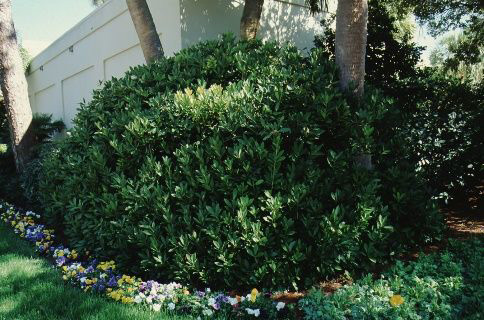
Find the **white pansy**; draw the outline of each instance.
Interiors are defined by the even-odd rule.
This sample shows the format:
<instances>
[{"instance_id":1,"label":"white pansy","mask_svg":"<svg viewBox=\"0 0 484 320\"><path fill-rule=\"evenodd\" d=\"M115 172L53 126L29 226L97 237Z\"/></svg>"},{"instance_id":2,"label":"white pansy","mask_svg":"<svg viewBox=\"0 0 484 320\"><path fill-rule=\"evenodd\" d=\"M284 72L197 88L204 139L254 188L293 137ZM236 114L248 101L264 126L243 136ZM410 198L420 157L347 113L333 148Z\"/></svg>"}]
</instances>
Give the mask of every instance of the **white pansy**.
<instances>
[{"instance_id":1,"label":"white pansy","mask_svg":"<svg viewBox=\"0 0 484 320\"><path fill-rule=\"evenodd\" d=\"M237 304L238 302L237 298L234 298L228 297L228 302L233 306Z\"/></svg>"},{"instance_id":2,"label":"white pansy","mask_svg":"<svg viewBox=\"0 0 484 320\"><path fill-rule=\"evenodd\" d=\"M283 302L278 302L276 306L277 311L279 311L285 307L285 303Z\"/></svg>"},{"instance_id":3,"label":"white pansy","mask_svg":"<svg viewBox=\"0 0 484 320\"><path fill-rule=\"evenodd\" d=\"M157 312L160 311L161 307L161 304L154 304L152 307L153 310Z\"/></svg>"},{"instance_id":4,"label":"white pansy","mask_svg":"<svg viewBox=\"0 0 484 320\"><path fill-rule=\"evenodd\" d=\"M146 299L147 303L150 304L151 304L153 299L152 296L148 296Z\"/></svg>"},{"instance_id":5,"label":"white pansy","mask_svg":"<svg viewBox=\"0 0 484 320\"><path fill-rule=\"evenodd\" d=\"M168 306L169 311L170 310L174 310L175 308L175 303L169 303Z\"/></svg>"},{"instance_id":6,"label":"white pansy","mask_svg":"<svg viewBox=\"0 0 484 320\"><path fill-rule=\"evenodd\" d=\"M215 304L216 302L214 298L209 298L208 301L208 305L211 306Z\"/></svg>"},{"instance_id":7,"label":"white pansy","mask_svg":"<svg viewBox=\"0 0 484 320\"><path fill-rule=\"evenodd\" d=\"M202 311L203 315L210 316L213 314L213 311L209 309L206 309Z\"/></svg>"},{"instance_id":8,"label":"white pansy","mask_svg":"<svg viewBox=\"0 0 484 320\"><path fill-rule=\"evenodd\" d=\"M138 304L142 302L142 297L139 295L138 295L134 298L134 302Z\"/></svg>"},{"instance_id":9,"label":"white pansy","mask_svg":"<svg viewBox=\"0 0 484 320\"><path fill-rule=\"evenodd\" d=\"M247 308L245 309L248 314L251 315L255 315L253 316L258 317L260 314L260 309L253 309Z\"/></svg>"}]
</instances>

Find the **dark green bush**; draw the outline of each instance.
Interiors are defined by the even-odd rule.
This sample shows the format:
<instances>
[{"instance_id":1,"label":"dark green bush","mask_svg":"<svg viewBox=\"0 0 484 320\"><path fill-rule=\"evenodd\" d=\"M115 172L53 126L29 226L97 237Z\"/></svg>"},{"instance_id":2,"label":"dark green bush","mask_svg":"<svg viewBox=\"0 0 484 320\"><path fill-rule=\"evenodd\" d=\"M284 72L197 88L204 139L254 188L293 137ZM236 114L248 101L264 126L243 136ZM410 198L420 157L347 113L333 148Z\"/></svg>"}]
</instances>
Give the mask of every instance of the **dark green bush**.
<instances>
[{"instance_id":1,"label":"dark green bush","mask_svg":"<svg viewBox=\"0 0 484 320\"><path fill-rule=\"evenodd\" d=\"M482 197L476 196L476 187L481 186L484 180L482 161L484 154L482 124L484 120L484 85L466 83L454 77L446 76L436 68L419 69L417 65L420 55L421 48L411 41L412 34L398 28L398 19L381 0L371 0L369 4L369 16L366 67L367 82L373 86L382 90L385 95L393 98L400 114L391 121L393 125L401 130L401 135L407 137L407 143L410 148L405 156L415 165L415 169L426 182L427 186L433 195L442 199L460 198L467 199L471 196L481 199L480 205L482 210ZM326 53L327 57L334 58L334 33L331 28L327 28L325 34L316 37L315 45Z\"/></svg>"},{"instance_id":2,"label":"dark green bush","mask_svg":"<svg viewBox=\"0 0 484 320\"><path fill-rule=\"evenodd\" d=\"M93 101L81 107L72 132L44 161L41 196L48 220L62 230L76 249L86 249L101 257L113 257L132 272L147 273L152 277L181 280L196 285L208 283L212 286L245 287L305 287L324 277L345 270L367 269L404 246L429 239L439 231L440 220L403 156L405 149L391 122L393 104L374 91L367 94L365 107L350 107L338 90L335 66L322 58L323 52L316 50L305 58L294 48L256 42L236 42L230 35L221 40L202 43L151 65L133 68L122 78L106 82L103 89L94 92ZM376 170L368 171L356 165L354 159L362 153L372 153Z\"/></svg>"},{"instance_id":3,"label":"dark green bush","mask_svg":"<svg viewBox=\"0 0 484 320\"><path fill-rule=\"evenodd\" d=\"M39 193L38 187L39 185L39 181L43 179L41 176L42 170L42 159L53 147L51 142L56 139L65 127L64 123L60 120L53 121L51 115L43 114L35 114L33 117L31 129L34 137L34 145L31 153L31 157L24 170L20 175L19 180L24 196L31 206L37 207L39 203L38 195Z\"/></svg>"},{"instance_id":4,"label":"dark green bush","mask_svg":"<svg viewBox=\"0 0 484 320\"><path fill-rule=\"evenodd\" d=\"M40 173L40 154L42 149L46 148L54 135L64 129L64 125L62 121L53 121L51 116L44 114L34 114L31 127L35 145L33 147L30 161L27 165L25 171L20 175L17 174L13 152L11 145L9 127L5 108L1 99L0 101L0 194L0 198L18 205L26 205L27 203L31 206L37 203L37 195L38 173Z\"/></svg>"},{"instance_id":5,"label":"dark green bush","mask_svg":"<svg viewBox=\"0 0 484 320\"><path fill-rule=\"evenodd\" d=\"M402 127L403 134L407 136L413 161L418 163L417 170L425 180L435 195L443 199L456 198L468 198L470 194L475 193L476 187L481 186L484 180L483 167L484 149L482 124L484 123L484 84L474 85L443 74L435 69L427 69L421 71L418 75L402 80L394 86L393 90L403 111L405 121ZM481 199L481 209L483 208Z\"/></svg>"},{"instance_id":6,"label":"dark green bush","mask_svg":"<svg viewBox=\"0 0 484 320\"><path fill-rule=\"evenodd\" d=\"M3 199L12 203L22 203L24 200L18 178L16 175L16 171L13 153L10 143L10 135L6 112L4 105L3 98L0 96L0 197Z\"/></svg>"}]
</instances>

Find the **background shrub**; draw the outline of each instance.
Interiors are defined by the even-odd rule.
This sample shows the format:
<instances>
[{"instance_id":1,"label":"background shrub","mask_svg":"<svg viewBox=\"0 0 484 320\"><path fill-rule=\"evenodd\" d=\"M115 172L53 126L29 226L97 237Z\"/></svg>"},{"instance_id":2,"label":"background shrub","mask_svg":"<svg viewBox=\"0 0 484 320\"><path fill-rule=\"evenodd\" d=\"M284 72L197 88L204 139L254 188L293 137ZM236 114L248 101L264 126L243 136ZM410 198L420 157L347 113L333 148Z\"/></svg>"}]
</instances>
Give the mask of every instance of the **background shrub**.
<instances>
[{"instance_id":1,"label":"background shrub","mask_svg":"<svg viewBox=\"0 0 484 320\"><path fill-rule=\"evenodd\" d=\"M369 4L369 13L366 69L367 83L383 91L385 95L394 99L398 112L394 114L391 123L401 131L401 136L405 136L410 149L405 149L409 162L414 164L416 172L423 178L429 191L435 197L445 200L460 198L466 200L472 196L481 202L476 204L481 212L484 207L477 187L482 186L484 179L482 161L484 151L482 125L484 118L484 87L482 83L463 82L458 78L447 75L437 68L419 69L417 65L422 49L412 42L413 34L410 29L401 26L402 22L389 6L380 0L372 0ZM315 46L323 50L328 58L334 59L334 31L329 27L330 21L322 21L323 25L328 26L325 33L315 38Z\"/></svg>"},{"instance_id":2,"label":"background shrub","mask_svg":"<svg viewBox=\"0 0 484 320\"><path fill-rule=\"evenodd\" d=\"M368 92L364 106L351 108L339 92L335 66L323 58L324 53L318 49L305 58L294 47L280 47L273 43L237 42L229 35L220 40L201 43L148 66L134 67L122 78L106 82L102 89L94 92L93 101L81 107L70 136L60 143L44 160L40 195L48 220L62 230L76 249L89 251L100 257L113 257L132 272L199 285L209 283L213 287L302 287L343 270L367 269L404 246L431 239L439 230L440 220L404 157L405 149L402 139L390 121L394 117L392 103L375 91ZM355 165L354 158L363 153L372 153L376 170L367 171Z\"/></svg>"},{"instance_id":3,"label":"background shrub","mask_svg":"<svg viewBox=\"0 0 484 320\"><path fill-rule=\"evenodd\" d=\"M38 205L37 196L37 187L39 179L38 175L40 166L40 155L52 139L54 135L62 131L65 127L62 121L52 121L51 115L41 114L35 114L33 117L31 128L35 144L33 148L30 161L27 165L25 171L19 176L16 171L15 162L10 137L9 127L5 108L0 97L0 198L15 204L23 206L26 205L34 206Z\"/></svg>"},{"instance_id":4,"label":"background shrub","mask_svg":"<svg viewBox=\"0 0 484 320\"><path fill-rule=\"evenodd\" d=\"M10 135L7 117L6 116L6 111L4 105L3 98L0 96L0 197L12 203L22 203L24 200L18 178L16 175L16 171L13 153L10 143Z\"/></svg>"},{"instance_id":5,"label":"background shrub","mask_svg":"<svg viewBox=\"0 0 484 320\"><path fill-rule=\"evenodd\" d=\"M482 159L484 158L484 152L482 123L484 123L484 85L464 82L454 77L446 76L434 69L425 69L415 76L401 81L394 86L395 94L404 112L404 123L401 128L408 140L412 157L417 164L417 170L425 180L435 196L445 200L458 198L467 199L472 195L478 195L477 187L481 186L484 180ZM477 196L480 202L478 206L483 209L482 197Z\"/></svg>"}]
</instances>

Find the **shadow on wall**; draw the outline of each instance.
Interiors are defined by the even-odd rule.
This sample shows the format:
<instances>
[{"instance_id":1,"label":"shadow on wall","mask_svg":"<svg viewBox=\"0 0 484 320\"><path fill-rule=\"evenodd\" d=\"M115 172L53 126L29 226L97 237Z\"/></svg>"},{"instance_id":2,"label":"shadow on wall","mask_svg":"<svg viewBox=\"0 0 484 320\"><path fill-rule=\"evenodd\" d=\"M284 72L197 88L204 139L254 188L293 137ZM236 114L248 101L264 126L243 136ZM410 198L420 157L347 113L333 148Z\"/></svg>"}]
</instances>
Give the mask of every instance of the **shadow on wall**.
<instances>
[{"instance_id":1,"label":"shadow on wall","mask_svg":"<svg viewBox=\"0 0 484 320\"><path fill-rule=\"evenodd\" d=\"M185 48L202 40L215 39L221 34L231 32L238 36L240 27L240 22L245 2L244 0L180 0L181 26L182 48ZM323 32L319 22L324 16L311 14L308 7L304 6L304 0L291 0L292 5L285 1L265 0L258 37L264 40L275 40L282 43L292 43L302 50L313 47L314 36Z\"/></svg>"},{"instance_id":2,"label":"shadow on wall","mask_svg":"<svg viewBox=\"0 0 484 320\"><path fill-rule=\"evenodd\" d=\"M245 0L180 0L181 28L182 48L188 47L200 41L211 39L216 39L219 35L227 32L231 32L237 35L239 34L240 21Z\"/></svg>"},{"instance_id":3,"label":"shadow on wall","mask_svg":"<svg viewBox=\"0 0 484 320\"><path fill-rule=\"evenodd\" d=\"M261 25L258 36L265 40L275 40L281 43L290 43L296 46L301 50L312 49L315 35L320 34L324 31L320 24L321 19L325 18L325 15L321 14L312 15L308 7L304 6L304 1L298 1L292 0L292 5L287 2L283 2L271 0L266 1L261 19Z\"/></svg>"}]
</instances>

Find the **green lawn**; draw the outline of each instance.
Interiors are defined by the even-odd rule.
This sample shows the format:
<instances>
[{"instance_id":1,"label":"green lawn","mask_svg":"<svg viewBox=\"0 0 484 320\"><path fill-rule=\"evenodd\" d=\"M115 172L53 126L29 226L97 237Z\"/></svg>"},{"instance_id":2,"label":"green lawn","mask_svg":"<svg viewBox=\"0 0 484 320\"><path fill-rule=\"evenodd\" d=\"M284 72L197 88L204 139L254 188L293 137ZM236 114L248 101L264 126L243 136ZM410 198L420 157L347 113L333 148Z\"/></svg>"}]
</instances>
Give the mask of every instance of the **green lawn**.
<instances>
[{"instance_id":1,"label":"green lawn","mask_svg":"<svg viewBox=\"0 0 484 320\"><path fill-rule=\"evenodd\" d=\"M22 240L4 225L0 223L0 320L51 320L58 319L89 320L97 319L101 320L164 319L173 319L178 320L191 318L150 312L135 306L128 306L113 302L96 295L85 293L78 289L64 284L59 271L55 269L44 259L40 258L35 254L32 245Z\"/></svg>"}]
</instances>

